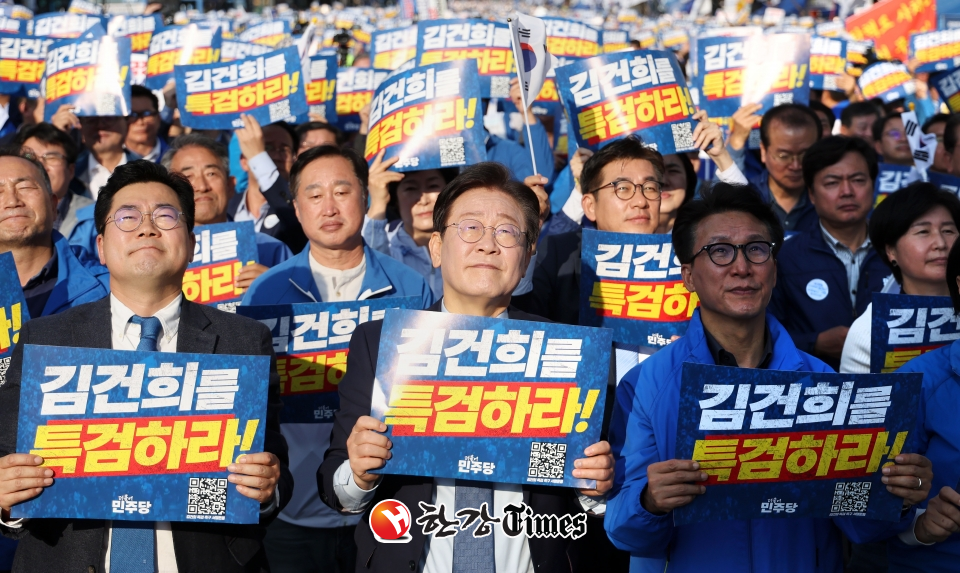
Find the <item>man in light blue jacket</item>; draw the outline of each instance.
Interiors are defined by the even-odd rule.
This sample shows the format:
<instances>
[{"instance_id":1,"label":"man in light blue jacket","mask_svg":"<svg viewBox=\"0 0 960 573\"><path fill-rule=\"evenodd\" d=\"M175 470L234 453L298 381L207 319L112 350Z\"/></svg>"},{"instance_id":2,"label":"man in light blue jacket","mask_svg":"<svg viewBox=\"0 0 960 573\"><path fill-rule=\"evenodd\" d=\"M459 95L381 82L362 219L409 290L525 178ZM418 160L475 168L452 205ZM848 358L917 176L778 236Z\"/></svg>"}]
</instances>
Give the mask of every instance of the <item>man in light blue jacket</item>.
<instances>
[{"instance_id":1,"label":"man in light blue jacket","mask_svg":"<svg viewBox=\"0 0 960 573\"><path fill-rule=\"evenodd\" d=\"M367 246L361 235L367 201L368 170L366 162L352 150L320 145L301 154L291 170L290 188L296 212L309 242L301 253L267 271L253 282L242 301L243 306L364 300L374 298L420 296L425 309L434 302L431 290L421 275L398 261ZM353 571L356 551L352 534L360 516L345 516L327 507L320 499L315 483L317 471L329 443L332 423L281 423L281 430L288 442L291 468L297 487L290 502L268 530L265 545L272 571L278 573L333 570L335 562L340 571Z\"/></svg>"},{"instance_id":2,"label":"man in light blue jacket","mask_svg":"<svg viewBox=\"0 0 960 573\"><path fill-rule=\"evenodd\" d=\"M838 526L856 543L891 537L911 526L914 511L906 509L897 523L850 518L824 519L766 519L703 523L674 527L672 510L687 505L706 490L700 483L708 479L694 460L676 460L677 425L682 363L686 362L789 371L832 372L823 362L797 349L784 328L766 311L776 279L775 253L783 240L783 229L769 207L753 189L719 183L705 198L689 203L680 209L673 232L673 243L682 265L682 276L687 289L698 294L700 302L685 335L629 372L619 384L609 435L613 449L622 453L617 462L613 497L608 501L605 528L614 545L639 556L667 560L670 573L700 571L757 573L769 571L807 573L842 572L842 553ZM884 478L888 491L905 499L905 509L926 499L933 473L928 459L916 454L901 454Z\"/></svg>"}]
</instances>

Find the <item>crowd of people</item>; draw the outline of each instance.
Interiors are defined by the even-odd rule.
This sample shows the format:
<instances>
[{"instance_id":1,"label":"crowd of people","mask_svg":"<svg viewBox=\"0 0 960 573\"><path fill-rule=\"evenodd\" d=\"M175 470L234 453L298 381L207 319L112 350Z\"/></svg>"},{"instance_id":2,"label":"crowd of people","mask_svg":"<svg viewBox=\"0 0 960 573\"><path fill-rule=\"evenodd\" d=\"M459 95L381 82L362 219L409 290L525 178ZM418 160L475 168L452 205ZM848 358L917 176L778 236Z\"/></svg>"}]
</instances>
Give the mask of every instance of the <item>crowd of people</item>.
<instances>
[{"instance_id":1,"label":"crowd of people","mask_svg":"<svg viewBox=\"0 0 960 573\"><path fill-rule=\"evenodd\" d=\"M960 565L960 496L954 487L960 471L960 426L955 421L960 395L960 341L911 360L901 370L924 373L916 447L883 470L887 491L904 500L900 522L853 518L732 521L675 526L670 513L704 494L707 476L695 461L675 459L681 364L685 362L800 372L869 373L874 292L948 297L960 313L960 248L955 248L960 210L958 194L919 180L876 200L882 165L914 165L901 113L912 106L938 144L931 171L960 177L960 121L924 86L911 101L865 101L852 81L847 92L813 92L810 104L744 105L727 134L701 110L693 116L696 152L662 155L633 133L594 152L581 148L571 155L554 145L560 126L523 107L515 79L508 104L523 112L486 138L486 162L463 167L397 172L383 154L364 160L368 108L358 133L321 121L261 124L249 114L235 131L184 129L164 115L158 93L133 85L130 115L80 118L64 105L46 123L35 99L0 95L0 253L12 252L29 315L0 391L0 532L19 543L7 547L12 571L140 573L201 571L298 573L336 571L515 572L622 571L956 571ZM374 474L391 456L387 426L369 415L382 323L364 323L354 332L333 424L280 423L279 373L272 368L264 452L249 454L228 468L238 493L261 502L260 525L151 522L138 528L121 521L12 519L10 509L56 483L41 457L16 450L23 344L222 354L275 355L270 332L257 322L184 300L183 276L194 255L195 228L230 221L253 222L258 258L234 278L244 306L420 297L424 310L579 325L582 230L671 235L685 287L700 299L685 334L657 352L641 343L615 343L602 439L576 455L573 476L597 481L593 490ZM422 502L460 508L468 497L498 507L523 502L540 514L587 513L588 534L579 539L510 537L498 529L481 545L428 536L416 525L407 544L380 544L367 524L369 509L382 499L400 500L416 514ZM760 150L748 149L749 132L759 123ZM493 117L505 102L483 101ZM354 65L370 65L362 53L353 55Z\"/></svg>"}]
</instances>

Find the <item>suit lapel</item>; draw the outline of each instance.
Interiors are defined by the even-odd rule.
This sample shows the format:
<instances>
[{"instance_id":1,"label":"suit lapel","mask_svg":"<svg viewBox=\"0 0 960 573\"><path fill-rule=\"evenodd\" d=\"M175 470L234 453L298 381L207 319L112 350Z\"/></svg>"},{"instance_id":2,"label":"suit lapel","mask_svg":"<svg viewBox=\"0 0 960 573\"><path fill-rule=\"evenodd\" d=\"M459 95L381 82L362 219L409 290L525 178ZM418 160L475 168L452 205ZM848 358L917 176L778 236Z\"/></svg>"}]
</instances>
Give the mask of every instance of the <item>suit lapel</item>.
<instances>
[{"instance_id":1,"label":"suit lapel","mask_svg":"<svg viewBox=\"0 0 960 573\"><path fill-rule=\"evenodd\" d=\"M90 328L75 329L74 334L77 338L74 343L75 347L108 349L112 349L112 315L109 295L97 301L83 306L87 311L87 316L81 321Z\"/></svg>"},{"instance_id":2,"label":"suit lapel","mask_svg":"<svg viewBox=\"0 0 960 573\"><path fill-rule=\"evenodd\" d=\"M178 332L177 351L182 352L205 354L211 354L215 353L218 336L204 330L212 323L204 313L202 306L191 302L184 298L182 303L180 320Z\"/></svg>"}]
</instances>

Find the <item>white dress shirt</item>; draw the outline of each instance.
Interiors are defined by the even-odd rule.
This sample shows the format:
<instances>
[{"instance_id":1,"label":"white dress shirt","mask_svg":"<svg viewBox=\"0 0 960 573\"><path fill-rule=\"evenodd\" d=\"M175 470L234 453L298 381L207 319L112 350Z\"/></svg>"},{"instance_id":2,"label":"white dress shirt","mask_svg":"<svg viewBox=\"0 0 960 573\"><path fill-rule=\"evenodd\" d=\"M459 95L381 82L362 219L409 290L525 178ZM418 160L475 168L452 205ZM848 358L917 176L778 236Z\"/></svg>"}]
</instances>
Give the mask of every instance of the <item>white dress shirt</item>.
<instances>
[{"instance_id":1,"label":"white dress shirt","mask_svg":"<svg viewBox=\"0 0 960 573\"><path fill-rule=\"evenodd\" d=\"M323 302L357 301L366 271L366 259L364 255L359 265L353 268L341 270L325 267L315 260L312 253L310 253L309 260L312 274ZM310 249L309 245L305 248Z\"/></svg>"},{"instance_id":2,"label":"white dress shirt","mask_svg":"<svg viewBox=\"0 0 960 573\"><path fill-rule=\"evenodd\" d=\"M501 528L494 525L495 573L535 573L526 536L508 537ZM334 477L334 491L345 511L359 513L366 510L374 496L380 480L369 490L363 490L355 482L349 460L345 460L336 471ZM455 536L445 537L428 536L425 543L421 563L423 573L448 573L452 571ZM490 515L503 518L502 508L510 504L519 505L523 502L522 486L518 484L493 483L493 507ZM455 519L455 497L457 480L446 478L434 478L432 505L445 505L445 519ZM584 510L602 515L605 510L604 500L591 498L580 494L579 499ZM441 301L441 312L448 312L445 306ZM505 311L497 318L509 318ZM412 514L420 508L409 508Z\"/></svg>"},{"instance_id":3,"label":"white dress shirt","mask_svg":"<svg viewBox=\"0 0 960 573\"><path fill-rule=\"evenodd\" d=\"M89 156L88 168L86 174L81 174L81 180L88 185L90 197L96 201L101 187L105 185L112 174L112 172L98 162L92 153ZM117 165L118 167L127 163L127 159L126 152L123 152L120 160Z\"/></svg>"},{"instance_id":4,"label":"white dress shirt","mask_svg":"<svg viewBox=\"0 0 960 573\"><path fill-rule=\"evenodd\" d=\"M158 138L156 143L152 150L143 157L143 159L153 162L157 162L160 158L160 152L161 148L160 139Z\"/></svg>"}]
</instances>

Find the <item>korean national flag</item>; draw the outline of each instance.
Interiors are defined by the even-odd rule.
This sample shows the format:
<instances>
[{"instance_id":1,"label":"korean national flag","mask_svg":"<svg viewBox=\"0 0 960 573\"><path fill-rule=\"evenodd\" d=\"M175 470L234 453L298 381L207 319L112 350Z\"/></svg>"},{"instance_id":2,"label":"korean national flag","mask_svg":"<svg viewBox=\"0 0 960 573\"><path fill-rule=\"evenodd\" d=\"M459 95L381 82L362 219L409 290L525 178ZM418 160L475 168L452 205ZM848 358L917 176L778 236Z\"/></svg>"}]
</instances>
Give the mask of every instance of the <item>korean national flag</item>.
<instances>
[{"instance_id":1,"label":"korean national flag","mask_svg":"<svg viewBox=\"0 0 960 573\"><path fill-rule=\"evenodd\" d=\"M517 13L509 22L512 39L514 56L523 92L523 102L528 105L537 98L540 92L551 66L551 57L546 50L546 28L544 23L541 19L523 14Z\"/></svg>"}]
</instances>

